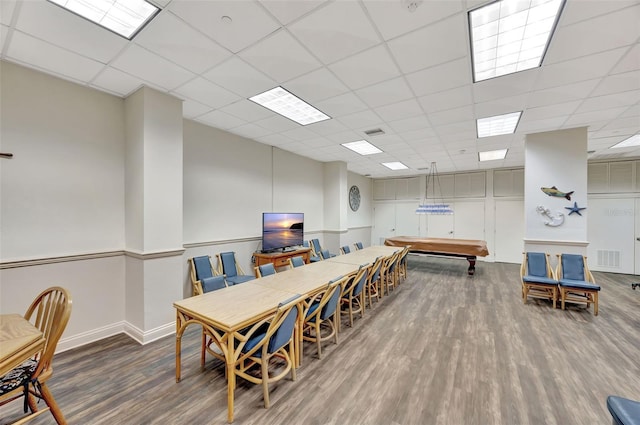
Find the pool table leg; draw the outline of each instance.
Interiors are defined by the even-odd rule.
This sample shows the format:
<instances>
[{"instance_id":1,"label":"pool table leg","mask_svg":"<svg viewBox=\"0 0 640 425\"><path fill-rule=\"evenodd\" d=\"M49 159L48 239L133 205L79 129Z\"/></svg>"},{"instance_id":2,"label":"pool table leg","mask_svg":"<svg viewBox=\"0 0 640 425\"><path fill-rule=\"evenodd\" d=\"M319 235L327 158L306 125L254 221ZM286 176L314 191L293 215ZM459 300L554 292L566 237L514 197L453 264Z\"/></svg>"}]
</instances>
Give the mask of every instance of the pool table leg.
<instances>
[{"instance_id":1,"label":"pool table leg","mask_svg":"<svg viewBox=\"0 0 640 425\"><path fill-rule=\"evenodd\" d=\"M468 275L473 276L475 272L475 270L476 256L469 256L468 255L467 260L469 263L468 271Z\"/></svg>"}]
</instances>

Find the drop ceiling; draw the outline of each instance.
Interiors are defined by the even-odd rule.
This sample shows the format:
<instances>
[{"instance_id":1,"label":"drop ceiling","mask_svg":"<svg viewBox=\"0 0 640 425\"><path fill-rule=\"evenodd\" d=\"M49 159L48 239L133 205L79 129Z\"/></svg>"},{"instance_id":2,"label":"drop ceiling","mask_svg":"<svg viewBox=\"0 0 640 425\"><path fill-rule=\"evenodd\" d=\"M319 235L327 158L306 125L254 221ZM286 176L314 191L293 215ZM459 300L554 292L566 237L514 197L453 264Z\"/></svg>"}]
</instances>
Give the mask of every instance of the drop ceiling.
<instances>
[{"instance_id":1,"label":"drop ceiling","mask_svg":"<svg viewBox=\"0 0 640 425\"><path fill-rule=\"evenodd\" d=\"M525 134L587 126L590 160L640 158L640 147L613 149L608 148L640 131L640 0L567 0L541 67L473 84L467 12L488 2L471 0L339 0L335 1L293 0L154 0L161 11L131 42L44 0L0 0L0 32L1 58L124 98L144 85L183 99L183 117L323 162L344 161L350 171L375 178L423 174L432 161L437 163L439 172L448 172L523 166ZM333 118L303 127L249 101L249 97L280 85ZM477 139L475 119L517 111L524 111L514 134ZM361 157L340 144L365 139L385 152ZM478 152L507 148L506 159L479 163ZM380 163L402 161L409 169L392 172ZM365 130L382 129L383 135L367 136Z\"/></svg>"}]
</instances>

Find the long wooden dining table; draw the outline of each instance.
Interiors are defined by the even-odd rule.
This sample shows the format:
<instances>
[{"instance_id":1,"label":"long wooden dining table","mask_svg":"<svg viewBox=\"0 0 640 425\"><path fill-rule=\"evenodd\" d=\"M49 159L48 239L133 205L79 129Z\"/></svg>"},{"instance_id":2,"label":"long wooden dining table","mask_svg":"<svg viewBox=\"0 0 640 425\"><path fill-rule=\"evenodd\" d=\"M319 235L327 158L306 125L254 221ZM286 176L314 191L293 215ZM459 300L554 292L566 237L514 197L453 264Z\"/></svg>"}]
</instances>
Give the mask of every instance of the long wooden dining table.
<instances>
[{"instance_id":1,"label":"long wooden dining table","mask_svg":"<svg viewBox=\"0 0 640 425\"><path fill-rule=\"evenodd\" d=\"M0 317L0 378L33 356L41 350L45 344L45 340L42 332L22 316L18 314L2 314Z\"/></svg>"},{"instance_id":2,"label":"long wooden dining table","mask_svg":"<svg viewBox=\"0 0 640 425\"><path fill-rule=\"evenodd\" d=\"M299 294L301 302L319 292L333 279L355 273L361 264L371 264L379 255L390 255L400 249L395 247L373 246L348 254L284 271L247 282L174 302L176 313L176 383L181 379L181 340L186 328L194 323L221 335L219 344L225 358L228 393L228 423L234 422L234 395L236 383L235 367L240 353L235 351L240 331L257 322L274 314L279 303ZM301 333L303 317L300 313L295 342L295 352L294 367L300 366L302 339Z\"/></svg>"}]
</instances>

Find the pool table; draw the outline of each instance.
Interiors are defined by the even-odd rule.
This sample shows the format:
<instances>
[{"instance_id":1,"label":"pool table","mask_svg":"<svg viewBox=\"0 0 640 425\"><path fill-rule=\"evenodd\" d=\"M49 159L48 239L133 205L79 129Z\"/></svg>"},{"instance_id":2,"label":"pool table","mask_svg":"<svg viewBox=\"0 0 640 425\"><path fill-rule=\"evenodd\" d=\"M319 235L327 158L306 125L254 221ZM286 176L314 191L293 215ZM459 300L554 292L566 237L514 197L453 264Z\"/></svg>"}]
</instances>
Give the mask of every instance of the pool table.
<instances>
[{"instance_id":1,"label":"pool table","mask_svg":"<svg viewBox=\"0 0 640 425\"><path fill-rule=\"evenodd\" d=\"M468 275L473 275L475 271L475 264L478 256L483 257L489 255L485 240L475 240L444 238L411 237L409 236L399 236L385 239L385 245L402 247L409 246L411 252L442 256L466 258L469 264L468 271Z\"/></svg>"}]
</instances>

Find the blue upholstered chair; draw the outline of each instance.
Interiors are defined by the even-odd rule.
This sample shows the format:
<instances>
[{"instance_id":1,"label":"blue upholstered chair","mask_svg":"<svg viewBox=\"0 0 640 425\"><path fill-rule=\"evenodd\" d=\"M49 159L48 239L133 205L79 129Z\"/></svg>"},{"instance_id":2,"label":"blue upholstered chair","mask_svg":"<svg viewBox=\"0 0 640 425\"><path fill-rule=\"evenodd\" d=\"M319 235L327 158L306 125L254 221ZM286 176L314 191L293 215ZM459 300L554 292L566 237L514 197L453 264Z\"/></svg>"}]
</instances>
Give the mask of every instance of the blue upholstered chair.
<instances>
[{"instance_id":1,"label":"blue upholstered chair","mask_svg":"<svg viewBox=\"0 0 640 425\"><path fill-rule=\"evenodd\" d=\"M305 240L303 242L303 246L306 248L311 248L310 255L310 261L311 263L320 261L323 259L319 256L319 252L317 255L315 252L309 241Z\"/></svg>"},{"instance_id":2,"label":"blue upholstered chair","mask_svg":"<svg viewBox=\"0 0 640 425\"><path fill-rule=\"evenodd\" d=\"M256 278L259 278L265 276L271 275L276 273L275 267L272 263L268 263L263 265L257 266L254 269Z\"/></svg>"},{"instance_id":3,"label":"blue upholstered chair","mask_svg":"<svg viewBox=\"0 0 640 425\"><path fill-rule=\"evenodd\" d=\"M321 252L320 250L320 255L323 260L325 260L335 256L330 253L329 250L322 250Z\"/></svg>"},{"instance_id":4,"label":"blue upholstered chair","mask_svg":"<svg viewBox=\"0 0 640 425\"><path fill-rule=\"evenodd\" d=\"M555 309L558 296L558 282L551 267L549 259L549 254L538 252L524 252L520 271L522 290L522 295L523 303L526 303L528 297L537 298L548 299L552 301Z\"/></svg>"},{"instance_id":5,"label":"blue upholstered chair","mask_svg":"<svg viewBox=\"0 0 640 425\"><path fill-rule=\"evenodd\" d=\"M302 256L297 256L289 258L289 264L291 268L300 267L300 266L304 266L305 264L304 260Z\"/></svg>"},{"instance_id":6,"label":"blue upholstered chair","mask_svg":"<svg viewBox=\"0 0 640 425\"><path fill-rule=\"evenodd\" d=\"M208 353L222 361L225 361L222 349L220 347L222 331L216 330L213 332L209 332L203 327L201 349L201 367L204 369L207 351ZM201 283L202 294L217 290L222 289L227 287L227 284L223 275L218 275L203 279L202 278ZM210 262L207 255L207 261Z\"/></svg>"},{"instance_id":7,"label":"blue upholstered chair","mask_svg":"<svg viewBox=\"0 0 640 425\"><path fill-rule=\"evenodd\" d=\"M322 357L322 342L323 342L333 337L335 344L339 343L337 334L338 328L338 303L340 299L344 278L341 276L330 281L321 296L307 300L303 330L303 340L316 342L317 347L318 359ZM330 330L328 333L322 334L323 325Z\"/></svg>"},{"instance_id":8,"label":"blue upholstered chair","mask_svg":"<svg viewBox=\"0 0 640 425\"><path fill-rule=\"evenodd\" d=\"M342 255L347 254L351 252L349 246L343 246L339 248L341 249L340 250Z\"/></svg>"},{"instance_id":9,"label":"blue upholstered chair","mask_svg":"<svg viewBox=\"0 0 640 425\"><path fill-rule=\"evenodd\" d=\"M558 261L556 275L558 280L559 294L561 302L561 307L564 311L566 302L577 303L585 303L588 309L593 302L594 308L594 315L598 316L598 294L601 288L596 283L594 278L587 265L586 257L582 255L570 254L558 254Z\"/></svg>"},{"instance_id":10,"label":"blue upholstered chair","mask_svg":"<svg viewBox=\"0 0 640 425\"><path fill-rule=\"evenodd\" d=\"M264 404L265 408L269 408L270 404L269 397L269 384L278 381L291 372L291 379L296 380L295 365L295 347L293 335L299 312L298 303L302 302L299 295L295 295L279 304L274 316L265 319L253 325L246 332L236 335L239 342L238 348L241 352L235 369L232 373L250 382L257 384L262 384ZM269 370L270 362L275 356L284 362L284 367L279 366L277 375L271 375ZM258 376L247 371L255 365L259 365L262 373Z\"/></svg>"},{"instance_id":11,"label":"blue upholstered chair","mask_svg":"<svg viewBox=\"0 0 640 425\"><path fill-rule=\"evenodd\" d=\"M607 397L607 407L612 417L612 425L640 425L640 402L616 396L611 395Z\"/></svg>"},{"instance_id":12,"label":"blue upholstered chair","mask_svg":"<svg viewBox=\"0 0 640 425\"><path fill-rule=\"evenodd\" d=\"M378 301L381 295L380 292L380 276L382 267L384 260L384 256L378 256L374 261L369 272L369 276L366 283L365 288L365 294L368 299L369 303L369 307L372 308L372 299L375 297Z\"/></svg>"},{"instance_id":13,"label":"blue upholstered chair","mask_svg":"<svg viewBox=\"0 0 640 425\"><path fill-rule=\"evenodd\" d=\"M321 256L322 259L326 259L331 257L335 257L335 254L331 254L328 250L323 250L320 244L319 239L311 239L311 243L313 251L314 251L315 255ZM323 251L326 251L327 256L323 255L322 256Z\"/></svg>"},{"instance_id":14,"label":"blue upholstered chair","mask_svg":"<svg viewBox=\"0 0 640 425\"><path fill-rule=\"evenodd\" d=\"M403 252L400 250L384 258L381 269L380 276L380 294L383 295L386 289L387 296L390 292L390 290L395 288L397 284L398 276L398 271L397 267L399 255Z\"/></svg>"},{"instance_id":15,"label":"blue upholstered chair","mask_svg":"<svg viewBox=\"0 0 640 425\"><path fill-rule=\"evenodd\" d=\"M354 313L359 313L362 318L364 314L365 299L364 296L364 288L367 281L368 275L371 265L367 264L363 264L359 268L358 272L348 279L343 288L340 301L341 305L341 313L348 314L350 326L353 327L353 319Z\"/></svg>"},{"instance_id":16,"label":"blue upholstered chair","mask_svg":"<svg viewBox=\"0 0 640 425\"><path fill-rule=\"evenodd\" d=\"M211 263L211 257L207 255L208 256L201 256L188 259L190 267L190 276L192 284L193 295L200 295L206 292L221 288L221 282L225 287L227 286L223 276L218 276Z\"/></svg>"},{"instance_id":17,"label":"blue upholstered chair","mask_svg":"<svg viewBox=\"0 0 640 425\"><path fill-rule=\"evenodd\" d=\"M363 249L363 245L362 242L356 242L354 245L356 249L356 250L360 250Z\"/></svg>"},{"instance_id":18,"label":"blue upholstered chair","mask_svg":"<svg viewBox=\"0 0 640 425\"><path fill-rule=\"evenodd\" d=\"M256 278L251 275L246 275L236 260L235 256L235 252L223 252L216 255L218 262L218 274L224 274L228 284L233 285L243 283Z\"/></svg>"}]
</instances>

